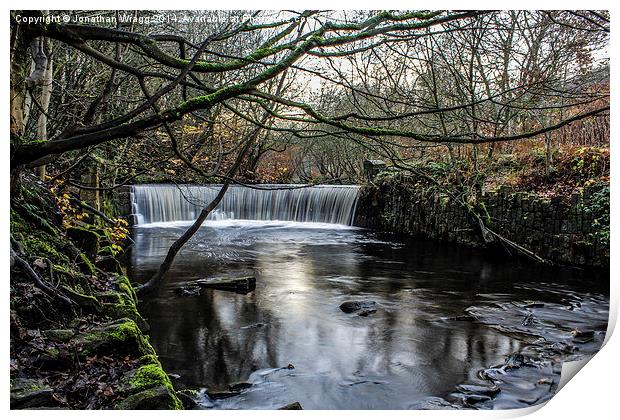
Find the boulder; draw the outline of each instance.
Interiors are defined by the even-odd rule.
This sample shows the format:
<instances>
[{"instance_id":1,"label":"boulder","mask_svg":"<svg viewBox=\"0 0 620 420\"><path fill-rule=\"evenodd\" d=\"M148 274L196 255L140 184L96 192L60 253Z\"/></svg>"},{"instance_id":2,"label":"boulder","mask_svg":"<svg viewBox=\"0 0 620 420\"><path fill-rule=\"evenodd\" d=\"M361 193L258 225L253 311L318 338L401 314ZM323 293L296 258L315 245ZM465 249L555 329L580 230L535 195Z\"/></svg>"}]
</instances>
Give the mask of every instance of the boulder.
<instances>
[{"instance_id":1,"label":"boulder","mask_svg":"<svg viewBox=\"0 0 620 420\"><path fill-rule=\"evenodd\" d=\"M127 318L123 318L106 324L100 325L82 333L70 340L69 344L77 350L79 355L84 356L90 356L94 354L103 354L111 351L120 354L142 355L149 354L155 354L154 350L135 322Z\"/></svg>"},{"instance_id":2,"label":"boulder","mask_svg":"<svg viewBox=\"0 0 620 420\"><path fill-rule=\"evenodd\" d=\"M376 302L372 301L345 301L339 306L340 310L346 313L351 313L363 310L366 311L376 311ZM373 312L371 312L361 316L365 316Z\"/></svg>"},{"instance_id":3,"label":"boulder","mask_svg":"<svg viewBox=\"0 0 620 420\"><path fill-rule=\"evenodd\" d=\"M53 404L52 389L39 380L33 379L18 378L10 380L10 409L29 409L29 408L45 406L49 404Z\"/></svg>"},{"instance_id":4,"label":"boulder","mask_svg":"<svg viewBox=\"0 0 620 420\"><path fill-rule=\"evenodd\" d=\"M280 408L278 409L281 410L303 410L303 408L299 402L294 402L292 403L287 405Z\"/></svg>"},{"instance_id":5,"label":"boulder","mask_svg":"<svg viewBox=\"0 0 620 420\"><path fill-rule=\"evenodd\" d=\"M163 370L160 363L156 359L154 355L144 356L140 359L140 367L125 374L122 379L118 391L122 395L127 397L115 407L119 409L180 409L184 407L173 387L169 377Z\"/></svg>"},{"instance_id":6,"label":"boulder","mask_svg":"<svg viewBox=\"0 0 620 420\"><path fill-rule=\"evenodd\" d=\"M182 390L176 392L176 395L181 402L185 410L186 409L191 409L195 408L198 404L195 398L196 398L195 391L193 392L187 392L193 390Z\"/></svg>"},{"instance_id":7,"label":"boulder","mask_svg":"<svg viewBox=\"0 0 620 420\"><path fill-rule=\"evenodd\" d=\"M181 409L182 406L179 400L169 388L165 386L161 386L153 388L149 388L143 391L131 395L121 401L115 405L115 408L121 410L156 410Z\"/></svg>"}]
</instances>

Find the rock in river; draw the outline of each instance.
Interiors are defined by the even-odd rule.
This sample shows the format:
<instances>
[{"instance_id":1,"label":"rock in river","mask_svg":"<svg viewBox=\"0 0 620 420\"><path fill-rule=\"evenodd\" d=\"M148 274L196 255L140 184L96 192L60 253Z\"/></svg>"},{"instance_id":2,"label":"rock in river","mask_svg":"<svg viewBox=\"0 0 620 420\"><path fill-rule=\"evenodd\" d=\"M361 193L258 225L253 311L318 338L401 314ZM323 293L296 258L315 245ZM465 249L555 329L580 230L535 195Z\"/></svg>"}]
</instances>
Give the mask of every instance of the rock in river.
<instances>
[{"instance_id":1,"label":"rock in river","mask_svg":"<svg viewBox=\"0 0 620 420\"><path fill-rule=\"evenodd\" d=\"M287 405L283 407L279 408L279 410L303 410L303 408L299 402L294 402L292 403Z\"/></svg>"},{"instance_id":2,"label":"rock in river","mask_svg":"<svg viewBox=\"0 0 620 420\"><path fill-rule=\"evenodd\" d=\"M196 284L203 288L209 288L221 290L232 291L239 293L246 294L256 289L256 281L255 277L250 276L248 277L230 279L204 280L196 280Z\"/></svg>"},{"instance_id":3,"label":"rock in river","mask_svg":"<svg viewBox=\"0 0 620 420\"><path fill-rule=\"evenodd\" d=\"M207 394L209 398L213 400L218 399L223 399L233 397L238 395L242 392L240 390L232 391L220 390L210 391L212 390L207 390Z\"/></svg>"},{"instance_id":4,"label":"rock in river","mask_svg":"<svg viewBox=\"0 0 620 420\"><path fill-rule=\"evenodd\" d=\"M229 385L229 391L236 392L252 387L253 384L248 382L236 382L238 383L233 383Z\"/></svg>"},{"instance_id":5,"label":"rock in river","mask_svg":"<svg viewBox=\"0 0 620 420\"><path fill-rule=\"evenodd\" d=\"M491 386L483 385L463 384L458 386L457 385L457 390L465 394L475 394L488 396L493 397L500 392L500 388L496 385L489 385Z\"/></svg>"},{"instance_id":6,"label":"rock in river","mask_svg":"<svg viewBox=\"0 0 620 420\"><path fill-rule=\"evenodd\" d=\"M174 289L175 293L181 296L195 296L200 295L201 287L199 286L181 286Z\"/></svg>"},{"instance_id":7,"label":"rock in river","mask_svg":"<svg viewBox=\"0 0 620 420\"><path fill-rule=\"evenodd\" d=\"M344 301L339 307L343 312L347 313L351 313L359 311L364 311L359 314L365 316L377 310L376 309L376 302L372 301Z\"/></svg>"}]
</instances>

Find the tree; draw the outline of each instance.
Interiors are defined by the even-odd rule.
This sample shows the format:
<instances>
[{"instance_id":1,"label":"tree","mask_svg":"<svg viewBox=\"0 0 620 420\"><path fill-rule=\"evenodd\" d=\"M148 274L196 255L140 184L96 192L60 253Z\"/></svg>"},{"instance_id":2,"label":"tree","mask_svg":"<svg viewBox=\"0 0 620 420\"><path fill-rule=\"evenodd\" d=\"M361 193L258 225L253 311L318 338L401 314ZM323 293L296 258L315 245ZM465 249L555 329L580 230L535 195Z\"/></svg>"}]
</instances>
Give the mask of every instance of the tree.
<instances>
[{"instance_id":1,"label":"tree","mask_svg":"<svg viewBox=\"0 0 620 420\"><path fill-rule=\"evenodd\" d=\"M489 157L495 145L541 136L585 119L608 115L608 91L589 89L582 70L591 68L583 58L607 43L609 20L604 12L486 12L482 11L342 12L200 12L193 23L157 21L155 12L101 12L102 20L94 24L80 11L70 15L81 24L46 21L41 13L13 12L11 32L11 158L12 182L26 166L53 165L59 177L86 170L87 162L97 162L97 183L77 186L83 190L110 190L154 170L174 176L181 165L198 180L220 179L225 183L217 199L206 207L197 221L173 248L146 290L160 281L182 245L197 230L242 169L250 177L264 154L292 146L327 152L329 166L315 153L314 160L327 176L336 178L355 173L350 160L359 153L377 154L402 165L412 153L439 146L458 153L466 147L477 156L477 146L489 143ZM40 77L46 43L54 53L56 75L62 88L48 92L49 106L36 133L23 124L28 45L35 58L32 74ZM328 95L311 95L319 82L327 87ZM154 26L146 26L146 18L154 18ZM553 118L543 117L553 110Z\"/></svg>"}]
</instances>

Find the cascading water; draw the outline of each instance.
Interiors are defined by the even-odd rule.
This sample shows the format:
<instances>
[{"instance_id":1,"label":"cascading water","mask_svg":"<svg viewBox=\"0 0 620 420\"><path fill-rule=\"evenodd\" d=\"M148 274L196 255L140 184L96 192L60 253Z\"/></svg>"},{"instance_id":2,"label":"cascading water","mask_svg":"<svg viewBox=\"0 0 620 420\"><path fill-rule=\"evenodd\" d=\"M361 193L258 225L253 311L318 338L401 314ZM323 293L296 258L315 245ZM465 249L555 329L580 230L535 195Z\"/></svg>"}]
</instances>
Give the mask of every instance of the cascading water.
<instances>
[{"instance_id":1,"label":"cascading water","mask_svg":"<svg viewBox=\"0 0 620 420\"><path fill-rule=\"evenodd\" d=\"M297 185L261 185L256 188L237 186L231 186L218 206L209 216L209 220L237 219L248 220L271 220L305 222L315 222L351 225L355 214L359 190L359 186L332 186L324 185L301 188ZM133 211L138 225L160 222L189 221L196 220L201 210L217 195L221 185L208 185L204 186L186 185L149 184L132 186L131 195Z\"/></svg>"}]
</instances>

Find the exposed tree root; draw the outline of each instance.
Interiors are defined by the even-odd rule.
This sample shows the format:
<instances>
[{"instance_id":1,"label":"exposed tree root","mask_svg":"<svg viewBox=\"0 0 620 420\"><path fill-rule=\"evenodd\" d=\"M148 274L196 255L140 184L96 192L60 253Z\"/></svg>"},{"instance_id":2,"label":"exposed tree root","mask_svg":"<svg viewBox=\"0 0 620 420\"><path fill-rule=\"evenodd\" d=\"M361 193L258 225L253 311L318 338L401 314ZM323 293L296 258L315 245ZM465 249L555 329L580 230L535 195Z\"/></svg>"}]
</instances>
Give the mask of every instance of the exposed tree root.
<instances>
[{"instance_id":1,"label":"exposed tree root","mask_svg":"<svg viewBox=\"0 0 620 420\"><path fill-rule=\"evenodd\" d=\"M64 294L58 290L47 285L41 278L32 268L28 262L22 258L14 250L11 246L10 255L11 267L15 266L21 270L35 285L38 288L51 297L58 299L66 304L70 307L73 308L78 305Z\"/></svg>"}]
</instances>

